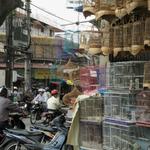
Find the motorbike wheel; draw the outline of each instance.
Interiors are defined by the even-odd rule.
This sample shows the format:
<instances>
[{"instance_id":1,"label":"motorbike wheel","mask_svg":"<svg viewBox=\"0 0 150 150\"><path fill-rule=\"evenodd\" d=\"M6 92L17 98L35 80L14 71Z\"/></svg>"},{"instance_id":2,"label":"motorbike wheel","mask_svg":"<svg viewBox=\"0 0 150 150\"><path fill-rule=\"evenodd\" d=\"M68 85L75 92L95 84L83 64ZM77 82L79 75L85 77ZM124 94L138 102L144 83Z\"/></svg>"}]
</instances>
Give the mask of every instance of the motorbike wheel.
<instances>
[{"instance_id":1,"label":"motorbike wheel","mask_svg":"<svg viewBox=\"0 0 150 150\"><path fill-rule=\"evenodd\" d=\"M35 124L37 120L37 112L31 112L30 116L30 120L31 124Z\"/></svg>"},{"instance_id":2,"label":"motorbike wheel","mask_svg":"<svg viewBox=\"0 0 150 150\"><path fill-rule=\"evenodd\" d=\"M18 142L13 141L11 142L7 145L6 146L4 149L5 150L17 150L15 149L20 150L27 150L29 149L25 148L26 147L21 144L18 144Z\"/></svg>"}]
</instances>

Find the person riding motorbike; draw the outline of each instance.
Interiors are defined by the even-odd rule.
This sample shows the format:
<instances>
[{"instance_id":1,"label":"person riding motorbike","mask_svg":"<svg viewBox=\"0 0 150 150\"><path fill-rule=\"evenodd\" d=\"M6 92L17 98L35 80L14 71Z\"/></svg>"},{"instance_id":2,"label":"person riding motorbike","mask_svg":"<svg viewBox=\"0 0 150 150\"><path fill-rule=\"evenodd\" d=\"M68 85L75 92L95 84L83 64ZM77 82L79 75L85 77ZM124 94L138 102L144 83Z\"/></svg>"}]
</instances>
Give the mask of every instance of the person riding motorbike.
<instances>
[{"instance_id":1,"label":"person riding motorbike","mask_svg":"<svg viewBox=\"0 0 150 150\"><path fill-rule=\"evenodd\" d=\"M53 114L53 118L54 118L62 113L60 110L61 106L61 104L59 100L59 95L58 90L55 89L51 91L51 96L47 101L47 108L48 112L54 113Z\"/></svg>"},{"instance_id":2,"label":"person riding motorbike","mask_svg":"<svg viewBox=\"0 0 150 150\"><path fill-rule=\"evenodd\" d=\"M2 130L8 127L9 127L9 113L13 111L21 112L22 114L22 110L18 107L16 106L18 105L13 104L13 102L9 99L8 98L8 91L6 87L1 87L0 90L0 131L2 134Z\"/></svg>"}]
</instances>

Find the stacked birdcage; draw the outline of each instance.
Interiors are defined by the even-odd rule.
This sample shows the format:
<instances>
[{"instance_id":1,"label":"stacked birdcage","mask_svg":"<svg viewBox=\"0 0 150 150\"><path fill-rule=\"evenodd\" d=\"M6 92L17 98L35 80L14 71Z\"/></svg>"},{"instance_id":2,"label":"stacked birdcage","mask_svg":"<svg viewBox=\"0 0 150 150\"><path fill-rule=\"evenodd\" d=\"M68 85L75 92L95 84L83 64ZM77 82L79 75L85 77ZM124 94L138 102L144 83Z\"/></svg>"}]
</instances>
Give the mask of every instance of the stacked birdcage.
<instances>
[{"instance_id":1,"label":"stacked birdcage","mask_svg":"<svg viewBox=\"0 0 150 150\"><path fill-rule=\"evenodd\" d=\"M144 69L144 64L147 62L141 61L133 61L129 62L121 62L111 63L110 66L108 75L107 80L109 80L108 87L110 89L116 90L120 89L125 90L139 90L143 88Z\"/></svg>"},{"instance_id":2,"label":"stacked birdcage","mask_svg":"<svg viewBox=\"0 0 150 150\"><path fill-rule=\"evenodd\" d=\"M102 124L103 108L103 98L98 96L93 96L83 99L85 100L79 101L79 107L80 125L79 123L80 129L79 127L80 131L80 140L79 138L80 144L80 148L85 149L89 149L102 150Z\"/></svg>"},{"instance_id":3,"label":"stacked birdcage","mask_svg":"<svg viewBox=\"0 0 150 150\"><path fill-rule=\"evenodd\" d=\"M83 13L85 17L87 17L95 13L95 0L83 0Z\"/></svg>"},{"instance_id":4,"label":"stacked birdcage","mask_svg":"<svg viewBox=\"0 0 150 150\"><path fill-rule=\"evenodd\" d=\"M135 124L127 123L118 122L114 120L105 120L103 124L103 149L106 150L130 150L134 149L137 144L134 140L135 138L136 129Z\"/></svg>"}]
</instances>

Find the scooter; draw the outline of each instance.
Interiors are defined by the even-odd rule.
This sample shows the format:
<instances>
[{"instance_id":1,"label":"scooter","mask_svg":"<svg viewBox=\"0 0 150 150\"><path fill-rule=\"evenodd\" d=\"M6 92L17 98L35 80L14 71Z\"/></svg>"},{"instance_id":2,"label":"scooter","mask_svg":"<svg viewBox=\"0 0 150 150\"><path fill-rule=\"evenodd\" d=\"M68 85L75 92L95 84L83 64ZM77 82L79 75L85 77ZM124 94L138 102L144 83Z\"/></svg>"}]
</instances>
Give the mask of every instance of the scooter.
<instances>
[{"instance_id":1,"label":"scooter","mask_svg":"<svg viewBox=\"0 0 150 150\"><path fill-rule=\"evenodd\" d=\"M25 134L23 134L17 131L17 132L14 130L5 130L4 132L7 138L11 140L11 142L3 149L6 150L39 150L50 150L48 149L55 150L61 150L61 149L64 145L67 135L67 129L64 125L64 123L65 117L62 115L60 116L56 118L51 122L52 127L52 131L55 126L55 131L57 128L57 133L55 135L52 140L51 140L46 144L40 144L42 143L37 140L38 139L32 138L31 139L31 135L29 136Z\"/></svg>"}]
</instances>

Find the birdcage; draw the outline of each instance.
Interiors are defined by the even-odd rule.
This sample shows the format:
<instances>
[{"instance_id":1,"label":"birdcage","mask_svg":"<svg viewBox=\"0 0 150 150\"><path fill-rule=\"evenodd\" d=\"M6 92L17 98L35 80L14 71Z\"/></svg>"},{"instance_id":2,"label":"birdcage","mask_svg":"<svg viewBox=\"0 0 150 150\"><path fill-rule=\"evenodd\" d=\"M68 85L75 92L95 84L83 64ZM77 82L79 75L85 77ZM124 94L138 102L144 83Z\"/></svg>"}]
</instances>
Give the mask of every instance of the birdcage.
<instances>
[{"instance_id":1,"label":"birdcage","mask_svg":"<svg viewBox=\"0 0 150 150\"><path fill-rule=\"evenodd\" d=\"M109 0L99 0L99 9L96 13L96 19L97 19L103 16L111 15L111 16L115 15L115 0L107 1Z\"/></svg>"},{"instance_id":2,"label":"birdcage","mask_svg":"<svg viewBox=\"0 0 150 150\"><path fill-rule=\"evenodd\" d=\"M126 4L127 12L130 13L135 9L139 7L146 7L147 5L147 0L126 0Z\"/></svg>"},{"instance_id":3,"label":"birdcage","mask_svg":"<svg viewBox=\"0 0 150 150\"><path fill-rule=\"evenodd\" d=\"M144 49L144 27L145 29L144 21L140 20L141 21L136 21L133 23L132 30L132 39L131 54L133 55L137 55L140 51Z\"/></svg>"},{"instance_id":4,"label":"birdcage","mask_svg":"<svg viewBox=\"0 0 150 150\"><path fill-rule=\"evenodd\" d=\"M105 120L103 123L103 149L106 150L130 150L134 149L134 147L135 143L133 139L135 139L135 133L136 129L135 124L126 123L126 124L122 122L117 122L114 120Z\"/></svg>"},{"instance_id":5,"label":"birdcage","mask_svg":"<svg viewBox=\"0 0 150 150\"><path fill-rule=\"evenodd\" d=\"M150 17L147 17L145 21L145 30L144 41L144 45L146 45L150 46Z\"/></svg>"},{"instance_id":6,"label":"birdcage","mask_svg":"<svg viewBox=\"0 0 150 150\"><path fill-rule=\"evenodd\" d=\"M101 43L101 50L104 55L110 55L108 54L112 53L113 43L113 29L109 23L110 22L107 22L105 21L102 26L104 27L101 29L102 34Z\"/></svg>"},{"instance_id":7,"label":"birdcage","mask_svg":"<svg viewBox=\"0 0 150 150\"><path fill-rule=\"evenodd\" d=\"M142 91L138 94L136 98L137 101L136 112L137 110L136 114L137 112L136 118L137 116L137 123L140 125L148 127L149 126L150 128L150 90L144 90Z\"/></svg>"},{"instance_id":8,"label":"birdcage","mask_svg":"<svg viewBox=\"0 0 150 150\"><path fill-rule=\"evenodd\" d=\"M130 62L121 62L111 63L108 70L107 76L107 80L108 86L106 86L110 89L120 89L125 90L123 89L132 90L139 90L143 88L144 69L144 64L147 62L141 61L132 61Z\"/></svg>"},{"instance_id":9,"label":"birdcage","mask_svg":"<svg viewBox=\"0 0 150 150\"><path fill-rule=\"evenodd\" d=\"M116 0L116 6L115 13L118 18L122 18L123 17L127 14L126 5L126 0Z\"/></svg>"},{"instance_id":10,"label":"birdcage","mask_svg":"<svg viewBox=\"0 0 150 150\"><path fill-rule=\"evenodd\" d=\"M101 53L101 33L98 31L92 31L90 35L89 42L89 48L88 53L92 55L98 54ZM92 30L94 30L93 28Z\"/></svg>"},{"instance_id":11,"label":"birdcage","mask_svg":"<svg viewBox=\"0 0 150 150\"><path fill-rule=\"evenodd\" d=\"M150 0L148 0L148 10L150 10Z\"/></svg>"},{"instance_id":12,"label":"birdcage","mask_svg":"<svg viewBox=\"0 0 150 150\"><path fill-rule=\"evenodd\" d=\"M99 96L93 96L89 97L81 101L79 101L79 108L80 116L80 120L84 120L95 121L100 122L102 121L103 113L103 98Z\"/></svg>"},{"instance_id":13,"label":"birdcage","mask_svg":"<svg viewBox=\"0 0 150 150\"><path fill-rule=\"evenodd\" d=\"M126 23L128 24L124 24L123 27L123 51L129 51L130 52L131 51L132 37L132 24L130 23Z\"/></svg>"},{"instance_id":14,"label":"birdcage","mask_svg":"<svg viewBox=\"0 0 150 150\"><path fill-rule=\"evenodd\" d=\"M80 84L84 93L88 94L90 92L98 89L99 87L98 77L97 72L97 67L93 66L87 66L89 67L84 67L80 68Z\"/></svg>"},{"instance_id":15,"label":"birdcage","mask_svg":"<svg viewBox=\"0 0 150 150\"><path fill-rule=\"evenodd\" d=\"M145 63L144 68L144 82L143 86L149 88L150 90L150 62L146 62L148 63Z\"/></svg>"},{"instance_id":16,"label":"birdcage","mask_svg":"<svg viewBox=\"0 0 150 150\"><path fill-rule=\"evenodd\" d=\"M136 98L136 92L124 91L125 90L121 91L110 91L106 93L105 92L104 99L104 115L105 117L109 117L120 120L135 122L135 118Z\"/></svg>"},{"instance_id":17,"label":"birdcage","mask_svg":"<svg viewBox=\"0 0 150 150\"><path fill-rule=\"evenodd\" d=\"M83 13L85 17L87 17L95 13L95 0L83 0Z\"/></svg>"},{"instance_id":18,"label":"birdcage","mask_svg":"<svg viewBox=\"0 0 150 150\"><path fill-rule=\"evenodd\" d=\"M84 121L80 121L79 134L80 148L83 149L98 150L102 150L102 125L101 123L93 122Z\"/></svg>"},{"instance_id":19,"label":"birdcage","mask_svg":"<svg viewBox=\"0 0 150 150\"><path fill-rule=\"evenodd\" d=\"M80 34L80 48L85 50L88 51L89 47L89 40L91 32L92 31L82 31Z\"/></svg>"},{"instance_id":20,"label":"birdcage","mask_svg":"<svg viewBox=\"0 0 150 150\"><path fill-rule=\"evenodd\" d=\"M113 51L114 57L116 57L120 51L121 52L123 49L123 26L121 25L118 25L114 26L114 31L113 42L114 40L113 45Z\"/></svg>"}]
</instances>

